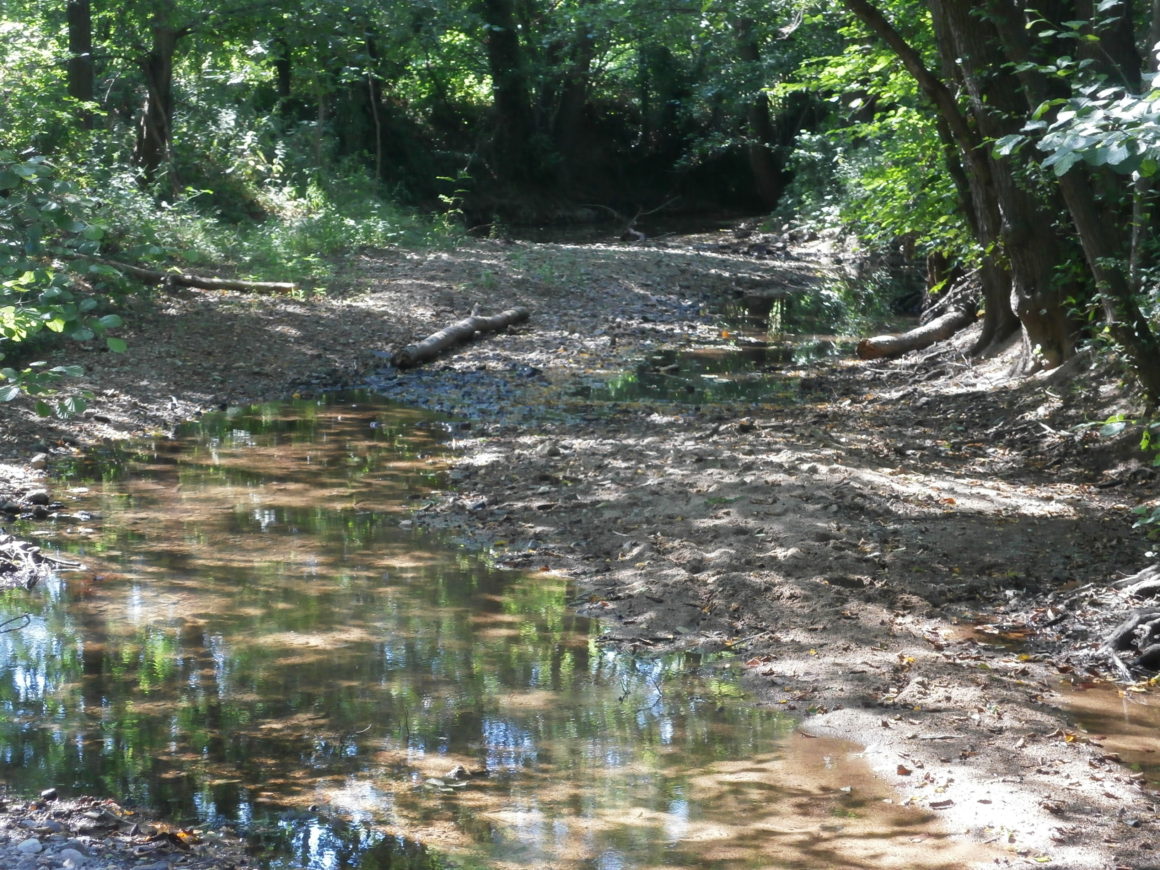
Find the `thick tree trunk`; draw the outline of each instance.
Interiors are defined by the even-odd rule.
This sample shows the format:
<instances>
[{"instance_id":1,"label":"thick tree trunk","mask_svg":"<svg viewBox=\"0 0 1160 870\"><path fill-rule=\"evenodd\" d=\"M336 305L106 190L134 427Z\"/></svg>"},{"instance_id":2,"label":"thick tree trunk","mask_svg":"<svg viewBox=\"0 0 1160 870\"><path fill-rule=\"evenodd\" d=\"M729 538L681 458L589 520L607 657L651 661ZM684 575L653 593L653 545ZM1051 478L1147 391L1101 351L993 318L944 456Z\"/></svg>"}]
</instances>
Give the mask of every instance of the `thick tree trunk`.
<instances>
[{"instance_id":1,"label":"thick tree trunk","mask_svg":"<svg viewBox=\"0 0 1160 870\"><path fill-rule=\"evenodd\" d=\"M292 95L293 75L292 56L289 44L283 39L279 37L273 41L272 50L272 62L274 70L274 81L277 100L276 112L281 116L287 113Z\"/></svg>"},{"instance_id":2,"label":"thick tree trunk","mask_svg":"<svg viewBox=\"0 0 1160 870\"><path fill-rule=\"evenodd\" d=\"M69 58L67 64L67 80L69 97L81 104L78 110L78 120L82 127L88 129L93 126L93 116L88 104L92 103L95 95L91 8L89 0L69 0L66 10L67 18Z\"/></svg>"},{"instance_id":3,"label":"thick tree trunk","mask_svg":"<svg viewBox=\"0 0 1160 870\"><path fill-rule=\"evenodd\" d=\"M775 137L775 130L770 111L769 98L758 86L755 95L750 99L746 114L749 142L745 148L756 191L763 203L771 209L776 206L784 191L785 181L781 166L771 147ZM760 49L754 31L754 20L742 16L733 22L738 57L757 72L761 60ZM750 76L751 81L756 85L756 77Z\"/></svg>"},{"instance_id":4,"label":"thick tree trunk","mask_svg":"<svg viewBox=\"0 0 1160 870\"><path fill-rule=\"evenodd\" d=\"M569 57L559 90L558 104L552 124L554 142L562 157L561 170L565 183L579 151L585 111L588 105L593 61L596 55L596 42L591 25L582 19L575 30ZM581 9L595 5L597 0L582 0Z\"/></svg>"},{"instance_id":5,"label":"thick tree trunk","mask_svg":"<svg viewBox=\"0 0 1160 870\"><path fill-rule=\"evenodd\" d=\"M1078 288L1061 280L1055 268L1069 256L1053 227L1062 204L1040 197L1017 177L1017 169L1010 159L990 157L992 150L981 143L981 149L987 157L1002 220L1000 231L1017 301L1016 310L1036 359L1027 362L1053 368L1074 353L1075 325L1070 316L1067 298L1076 294ZM978 15L979 4L960 0L930 0L937 44L947 66L956 65L966 88L975 125L984 142L1020 131L1027 115L1027 105L1019 82L1010 70L1009 59L1001 49L999 35L989 17Z\"/></svg>"},{"instance_id":6,"label":"thick tree trunk","mask_svg":"<svg viewBox=\"0 0 1160 870\"><path fill-rule=\"evenodd\" d=\"M897 56L935 108L938 130L946 151L946 161L960 194L960 202L969 225L983 253L980 276L985 304L982 334L972 351L979 354L1002 342L1018 328L1018 320L1011 306L1011 277L1004 259L998 255L1001 245L1001 212L984 143L961 110L954 95L942 80L927 68L921 57L876 7L864 0L844 0L846 6L864 22ZM954 64L943 62L949 71L954 69Z\"/></svg>"},{"instance_id":7,"label":"thick tree trunk","mask_svg":"<svg viewBox=\"0 0 1160 870\"><path fill-rule=\"evenodd\" d=\"M483 16L486 29L485 41L491 78L494 111L492 139L493 163L492 170L499 177L514 180L522 180L534 174L529 145L533 130L526 65L516 26L515 11L512 0L482 0Z\"/></svg>"},{"instance_id":8,"label":"thick tree trunk","mask_svg":"<svg viewBox=\"0 0 1160 870\"><path fill-rule=\"evenodd\" d=\"M1136 257L1134 234L1116 229L1140 219L1134 210L1115 211L1115 197L1101 197L1092 183L1090 171L1078 165L1059 178L1058 186L1076 230L1110 333L1124 351L1142 387L1152 401L1160 400L1160 338L1138 304L1130 268ZM1018 64L1026 111L1032 111L1054 94L1051 85L1030 61L1032 53L1023 16L1010 0L992 1L994 19L1007 56ZM1086 48L1093 63L1103 66L1106 74L1137 90L1143 77L1131 32L1131 21L1124 13L1117 20L1117 26L1101 33L1101 50ZM1083 11L1063 6L1056 13L1073 17ZM1160 12L1160 3L1153 2L1153 12ZM1090 3L1080 2L1090 13Z\"/></svg>"},{"instance_id":9,"label":"thick tree trunk","mask_svg":"<svg viewBox=\"0 0 1160 870\"><path fill-rule=\"evenodd\" d=\"M172 131L173 101L172 85L174 60L178 42L186 32L173 26L165 14L160 11L153 22L151 50L141 63L146 87L146 96L138 126L132 162L141 169L144 181L153 182L160 170L168 161Z\"/></svg>"}]
</instances>

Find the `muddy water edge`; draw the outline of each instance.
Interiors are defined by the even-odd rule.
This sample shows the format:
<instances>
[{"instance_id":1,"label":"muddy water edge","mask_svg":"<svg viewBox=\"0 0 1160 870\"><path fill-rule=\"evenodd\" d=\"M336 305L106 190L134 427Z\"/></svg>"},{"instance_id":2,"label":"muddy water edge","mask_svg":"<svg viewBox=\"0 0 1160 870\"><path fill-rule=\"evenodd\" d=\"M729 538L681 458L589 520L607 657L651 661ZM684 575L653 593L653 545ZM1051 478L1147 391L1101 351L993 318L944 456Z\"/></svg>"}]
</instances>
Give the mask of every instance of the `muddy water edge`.
<instances>
[{"instance_id":1,"label":"muddy water edge","mask_svg":"<svg viewBox=\"0 0 1160 870\"><path fill-rule=\"evenodd\" d=\"M575 615L566 582L545 572L515 573L411 527L406 511L441 483L443 423L420 412L351 395L267 405L210 416L170 439L143 442L59 468L55 490L68 500L61 517L20 531L86 565L54 579L33 599L13 593L1 598L0 619L29 613L25 629L0 635L7 666L0 683L0 748L10 789L108 795L196 826L234 826L250 837L259 867L320 870L399 867L962 867L987 855L946 835L931 814L897 806L846 744L795 735L792 720L752 705L733 680L736 661L689 652L663 658L634 658L602 648L600 624Z\"/></svg>"}]
</instances>

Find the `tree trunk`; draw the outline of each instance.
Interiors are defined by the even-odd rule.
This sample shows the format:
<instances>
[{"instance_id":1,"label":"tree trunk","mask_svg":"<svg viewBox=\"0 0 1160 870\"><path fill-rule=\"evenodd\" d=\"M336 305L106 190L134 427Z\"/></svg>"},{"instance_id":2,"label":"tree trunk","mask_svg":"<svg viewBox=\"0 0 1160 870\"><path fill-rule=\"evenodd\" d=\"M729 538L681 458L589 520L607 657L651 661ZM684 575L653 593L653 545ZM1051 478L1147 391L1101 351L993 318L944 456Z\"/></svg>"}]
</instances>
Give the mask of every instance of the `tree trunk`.
<instances>
[{"instance_id":1,"label":"tree trunk","mask_svg":"<svg viewBox=\"0 0 1160 870\"><path fill-rule=\"evenodd\" d=\"M746 112L749 142L745 148L756 191L762 202L771 209L776 206L784 190L785 181L781 166L774 153L771 146L775 138L774 124L771 116L768 95L761 89L759 80L760 48L754 30L754 20L747 17L734 19L733 28L738 56L744 63L751 67L754 74L746 77L753 83L756 92L749 101Z\"/></svg>"},{"instance_id":2,"label":"tree trunk","mask_svg":"<svg viewBox=\"0 0 1160 870\"><path fill-rule=\"evenodd\" d=\"M274 81L277 100L276 113L280 115L287 115L292 95L293 73L291 48L285 39L279 37L273 41L272 50L272 62L274 70Z\"/></svg>"},{"instance_id":3,"label":"tree trunk","mask_svg":"<svg viewBox=\"0 0 1160 870\"><path fill-rule=\"evenodd\" d=\"M1118 231L1126 223L1141 219L1135 211L1116 214L1116 197L1101 197L1092 183L1090 170L1077 165L1058 179L1058 187L1077 231L1084 258L1095 281L1097 294L1111 335L1124 351L1142 387L1152 401L1160 400L1160 338L1139 306L1131 277L1131 265L1136 258L1134 233ZM1033 111L1053 94L1051 85L1030 61L1032 52L1022 14L1009 1L994 4L994 20L1007 55L1019 66L1026 111ZM1135 52L1129 20L1122 15L1106 37L1101 30L1101 43L1108 38L1107 47L1100 51L1089 49L1093 62L1105 67L1105 72L1130 88L1138 88L1142 79L1139 56ZM1057 14L1075 16L1080 12L1064 4ZM1160 3L1153 2L1153 11L1160 11Z\"/></svg>"},{"instance_id":4,"label":"tree trunk","mask_svg":"<svg viewBox=\"0 0 1160 870\"><path fill-rule=\"evenodd\" d=\"M491 78L494 111L492 141L493 159L492 171L497 177L522 181L533 173L530 163L531 151L528 144L533 132L527 71L516 25L513 0L482 0L483 17L486 30L485 41Z\"/></svg>"},{"instance_id":5,"label":"tree trunk","mask_svg":"<svg viewBox=\"0 0 1160 870\"><path fill-rule=\"evenodd\" d=\"M139 167L146 182L152 182L169 159L172 130L173 104L172 80L174 59L178 42L188 32L173 25L174 8L171 0L167 0L155 15L152 24L152 44L149 54L141 61L146 87L146 97L138 127L132 162Z\"/></svg>"},{"instance_id":6,"label":"tree trunk","mask_svg":"<svg viewBox=\"0 0 1160 870\"><path fill-rule=\"evenodd\" d=\"M1055 367L1073 354L1076 329L1066 300L1079 292L1073 282L1063 283L1056 271L1057 264L1068 261L1069 253L1054 230L1055 217L1063 204L1042 199L1017 177L1017 168L1009 158L996 158L985 142L1020 131L1027 115L1027 104L1018 81L1010 70L1010 60L1001 49L999 35L990 18L978 15L979 4L955 0L930 0L936 38L945 65L959 68L968 95L971 116L981 137L980 149L987 161L1002 219L1000 230L1002 252L1008 261L1017 302L1016 311L1035 356L1028 366Z\"/></svg>"},{"instance_id":7,"label":"tree trunk","mask_svg":"<svg viewBox=\"0 0 1160 870\"><path fill-rule=\"evenodd\" d=\"M961 206L982 253L980 275L985 304L982 334L972 351L979 354L1002 342L1018 328L1018 320L1011 306L1011 277L1003 258L998 255L1001 245L1001 212L984 144L959 107L957 100L945 83L927 68L921 57L894 28L878 9L864 0L844 0L846 6L892 49L935 108L938 131L944 144L946 161L959 190Z\"/></svg>"},{"instance_id":8,"label":"tree trunk","mask_svg":"<svg viewBox=\"0 0 1160 870\"><path fill-rule=\"evenodd\" d=\"M560 87L558 105L552 125L554 142L562 158L561 169L565 183L580 149L585 109L588 105L592 64L596 53L596 43L589 24L582 19L576 28L574 41ZM581 14L588 7L595 5L598 0L581 0Z\"/></svg>"},{"instance_id":9,"label":"tree trunk","mask_svg":"<svg viewBox=\"0 0 1160 870\"><path fill-rule=\"evenodd\" d=\"M90 0L69 0L66 11L67 19L69 57L67 64L67 80L69 97L78 102L78 121L83 128L90 129L93 125L93 116L89 106L95 98L91 7Z\"/></svg>"},{"instance_id":10,"label":"tree trunk","mask_svg":"<svg viewBox=\"0 0 1160 870\"><path fill-rule=\"evenodd\" d=\"M974 305L962 305L955 307L931 321L899 335L884 335L863 339L857 344L856 353L860 359L867 360L895 356L913 350L925 348L936 342L949 338L976 320Z\"/></svg>"}]
</instances>

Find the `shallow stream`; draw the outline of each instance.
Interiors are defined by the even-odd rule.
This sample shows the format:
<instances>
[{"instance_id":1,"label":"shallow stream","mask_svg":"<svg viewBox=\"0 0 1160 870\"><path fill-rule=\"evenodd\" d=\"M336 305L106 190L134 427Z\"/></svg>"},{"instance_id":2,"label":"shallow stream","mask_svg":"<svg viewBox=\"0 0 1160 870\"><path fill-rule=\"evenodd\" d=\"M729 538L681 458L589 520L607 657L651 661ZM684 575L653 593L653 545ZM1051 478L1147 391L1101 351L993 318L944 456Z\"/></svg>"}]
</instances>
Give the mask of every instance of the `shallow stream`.
<instances>
[{"instance_id":1,"label":"shallow stream","mask_svg":"<svg viewBox=\"0 0 1160 870\"><path fill-rule=\"evenodd\" d=\"M268 405L210 416L178 435L79 460L53 488L68 500L61 517L20 531L86 564L28 595L21 590L0 596L0 620L17 619L0 638L0 756L7 785L22 794L54 786L64 794L97 794L153 809L185 824L232 824L250 835L261 867L327 870L392 868L961 867L969 855L919 812L898 807L846 746L795 734L793 721L747 703L735 679L736 662L687 654L661 659L635 659L601 648L599 625L572 613L567 583L546 573L512 573L410 527L406 508L440 483L442 424L421 413L350 396Z\"/></svg>"}]
</instances>

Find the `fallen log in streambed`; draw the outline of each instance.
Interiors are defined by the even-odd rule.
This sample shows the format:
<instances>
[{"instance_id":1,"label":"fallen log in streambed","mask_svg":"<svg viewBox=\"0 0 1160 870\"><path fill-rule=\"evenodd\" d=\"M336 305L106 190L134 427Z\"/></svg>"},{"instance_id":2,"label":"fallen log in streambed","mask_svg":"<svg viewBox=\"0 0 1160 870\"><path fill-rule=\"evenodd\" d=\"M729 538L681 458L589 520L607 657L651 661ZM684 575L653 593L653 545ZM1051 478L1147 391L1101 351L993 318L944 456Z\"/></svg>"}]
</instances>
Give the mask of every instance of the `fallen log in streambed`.
<instances>
[{"instance_id":1,"label":"fallen log in streambed","mask_svg":"<svg viewBox=\"0 0 1160 870\"><path fill-rule=\"evenodd\" d=\"M977 315L973 309L954 307L949 311L929 322L900 335L882 335L864 339L857 344L856 353L859 358L865 360L896 356L911 350L922 349L936 342L948 338L975 321Z\"/></svg>"},{"instance_id":2,"label":"fallen log in streambed","mask_svg":"<svg viewBox=\"0 0 1160 870\"><path fill-rule=\"evenodd\" d=\"M525 321L531 316L527 308L516 307L491 316L473 315L448 326L417 343L408 346L395 353L391 361L398 368L408 368L417 366L436 357L447 349L468 342L478 333L499 331L510 325Z\"/></svg>"}]
</instances>

